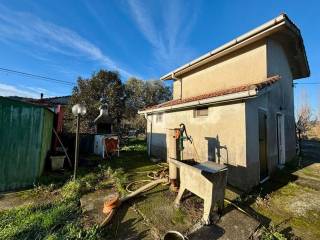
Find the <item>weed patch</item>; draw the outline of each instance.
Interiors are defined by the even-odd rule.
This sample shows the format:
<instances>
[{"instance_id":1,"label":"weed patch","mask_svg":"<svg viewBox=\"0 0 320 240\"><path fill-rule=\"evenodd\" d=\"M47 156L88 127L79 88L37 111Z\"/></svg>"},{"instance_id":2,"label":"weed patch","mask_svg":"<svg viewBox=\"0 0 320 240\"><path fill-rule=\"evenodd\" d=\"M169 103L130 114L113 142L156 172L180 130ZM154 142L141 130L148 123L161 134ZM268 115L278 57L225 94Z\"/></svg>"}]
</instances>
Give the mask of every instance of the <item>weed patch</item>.
<instances>
[{"instance_id":1,"label":"weed patch","mask_svg":"<svg viewBox=\"0 0 320 240\"><path fill-rule=\"evenodd\" d=\"M273 184L273 191L269 191L269 194L259 195L251 206L252 206L254 210L265 218L270 220L274 223L279 225L280 223L285 221L286 223L276 229L271 225L264 232L263 239L283 239L283 235L291 239L298 239L300 238L295 236L303 236L303 239L320 239L320 200L319 187L319 178L317 178L313 175L319 170L319 163L303 158L301 163L304 168L298 168L295 161L286 164L286 167L273 180L266 184L282 183L277 190ZM292 172L296 179L292 181L292 178L288 177ZM289 183L283 184L284 183L283 179L290 179Z\"/></svg>"},{"instance_id":2,"label":"weed patch","mask_svg":"<svg viewBox=\"0 0 320 240\"><path fill-rule=\"evenodd\" d=\"M264 240L286 240L287 238L281 233L279 231L276 226L271 223L268 228L264 227L262 227L261 239Z\"/></svg>"},{"instance_id":3,"label":"weed patch","mask_svg":"<svg viewBox=\"0 0 320 240\"><path fill-rule=\"evenodd\" d=\"M147 149L145 144L133 144L135 145L125 146L120 149L122 150L120 151L129 152L145 152Z\"/></svg>"},{"instance_id":4,"label":"weed patch","mask_svg":"<svg viewBox=\"0 0 320 240\"><path fill-rule=\"evenodd\" d=\"M80 221L81 212L79 206L79 200L82 195L99 187L99 181L104 178L109 178L118 189L123 191L123 185L126 180L125 175L121 169L113 171L110 167L106 170L101 167L94 173L90 173L82 177L75 181L67 181L58 191L58 196L48 203L41 204L35 204L31 206L23 207L0 212L0 239L4 239L8 240L13 239L99 239L100 233L97 226L93 226L84 230L81 226ZM27 195L35 197L45 193L50 196L54 188L50 186L38 186Z\"/></svg>"},{"instance_id":5,"label":"weed patch","mask_svg":"<svg viewBox=\"0 0 320 240\"><path fill-rule=\"evenodd\" d=\"M103 239L104 233L100 231L97 224L84 229L81 220L82 215L80 205L80 199L82 195L99 189L108 188L116 188L118 192L125 196L126 192L124 187L128 180L124 169L118 166L123 166L128 169L134 166L145 166L147 162L145 157L145 146L140 140L123 150L123 156L112 161L106 161L94 168L79 168L77 181L70 181L72 173L67 171L60 174L49 173L49 174L40 178L38 185L31 190L25 191L18 196L24 199L39 199L30 205L11 209L0 212L0 240L23 239L45 239L49 240L64 239L87 239L92 240L99 239ZM136 156L132 158L131 155Z\"/></svg>"}]
</instances>

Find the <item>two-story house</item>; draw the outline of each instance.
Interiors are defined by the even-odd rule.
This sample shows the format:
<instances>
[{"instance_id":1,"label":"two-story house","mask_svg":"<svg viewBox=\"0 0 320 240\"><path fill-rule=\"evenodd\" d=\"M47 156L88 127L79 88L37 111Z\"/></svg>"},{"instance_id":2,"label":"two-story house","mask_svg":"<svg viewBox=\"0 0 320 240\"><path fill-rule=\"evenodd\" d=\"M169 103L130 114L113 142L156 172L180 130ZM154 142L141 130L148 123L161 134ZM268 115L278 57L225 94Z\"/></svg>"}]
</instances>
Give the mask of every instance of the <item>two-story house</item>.
<instances>
[{"instance_id":1,"label":"two-story house","mask_svg":"<svg viewBox=\"0 0 320 240\"><path fill-rule=\"evenodd\" d=\"M268 178L276 168L291 160L295 156L296 146L293 88L293 80L308 77L310 73L302 37L298 28L285 14L281 15L214 50L194 60L163 76L162 80L173 80L173 100L139 111L147 118L148 150L150 155L163 159L167 159L168 129L176 128L183 122L193 139L193 143L186 142L183 155L184 159L193 159L197 161L204 161L211 160L228 166L228 183L246 191Z\"/></svg>"}]
</instances>

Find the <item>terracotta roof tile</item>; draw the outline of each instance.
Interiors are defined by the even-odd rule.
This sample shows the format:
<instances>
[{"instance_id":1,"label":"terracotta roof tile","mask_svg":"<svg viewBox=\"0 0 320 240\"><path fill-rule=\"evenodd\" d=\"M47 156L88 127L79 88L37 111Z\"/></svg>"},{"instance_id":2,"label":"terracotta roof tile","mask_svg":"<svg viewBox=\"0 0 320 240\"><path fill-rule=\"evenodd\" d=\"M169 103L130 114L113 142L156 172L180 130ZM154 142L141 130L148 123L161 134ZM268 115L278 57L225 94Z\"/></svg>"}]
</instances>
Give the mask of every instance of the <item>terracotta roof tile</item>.
<instances>
[{"instance_id":1,"label":"terracotta roof tile","mask_svg":"<svg viewBox=\"0 0 320 240\"><path fill-rule=\"evenodd\" d=\"M207 99L209 98L221 96L245 91L255 89L260 90L277 82L281 77L278 75L267 78L265 81L254 84L247 85L243 85L236 87L217 91L200 95L182 99L176 99L172 100L156 105L150 106L144 109L145 110L157 109L159 108L172 106L190 102Z\"/></svg>"}]
</instances>

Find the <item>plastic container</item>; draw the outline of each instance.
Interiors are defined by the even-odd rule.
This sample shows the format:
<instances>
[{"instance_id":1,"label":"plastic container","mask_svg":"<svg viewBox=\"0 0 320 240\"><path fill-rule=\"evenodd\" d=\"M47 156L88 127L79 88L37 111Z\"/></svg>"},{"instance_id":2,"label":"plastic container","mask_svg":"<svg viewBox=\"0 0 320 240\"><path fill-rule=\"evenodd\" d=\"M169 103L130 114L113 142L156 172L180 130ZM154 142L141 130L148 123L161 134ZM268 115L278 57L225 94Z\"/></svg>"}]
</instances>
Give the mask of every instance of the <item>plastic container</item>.
<instances>
[{"instance_id":1,"label":"plastic container","mask_svg":"<svg viewBox=\"0 0 320 240\"><path fill-rule=\"evenodd\" d=\"M50 157L51 161L51 170L54 171L62 169L64 165L65 156L52 156Z\"/></svg>"},{"instance_id":2,"label":"plastic container","mask_svg":"<svg viewBox=\"0 0 320 240\"><path fill-rule=\"evenodd\" d=\"M180 232L176 231L169 231L164 235L163 240L187 240L187 238L183 236Z\"/></svg>"}]
</instances>

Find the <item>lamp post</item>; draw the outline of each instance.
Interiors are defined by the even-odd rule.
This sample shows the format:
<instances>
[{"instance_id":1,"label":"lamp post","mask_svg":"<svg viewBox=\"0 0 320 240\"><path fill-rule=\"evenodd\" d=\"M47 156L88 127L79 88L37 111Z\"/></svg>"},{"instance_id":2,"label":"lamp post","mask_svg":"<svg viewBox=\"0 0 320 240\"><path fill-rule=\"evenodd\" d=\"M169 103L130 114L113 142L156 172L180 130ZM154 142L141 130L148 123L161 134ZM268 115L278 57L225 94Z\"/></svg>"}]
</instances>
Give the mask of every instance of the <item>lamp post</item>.
<instances>
[{"instance_id":1,"label":"lamp post","mask_svg":"<svg viewBox=\"0 0 320 240\"><path fill-rule=\"evenodd\" d=\"M75 155L74 170L74 174L73 178L74 180L76 179L76 175L78 163L79 157L79 134L80 120L80 116L82 116L86 114L86 108L84 105L80 104L75 104L72 108L72 112L75 117L76 115L76 134L75 151Z\"/></svg>"}]
</instances>

